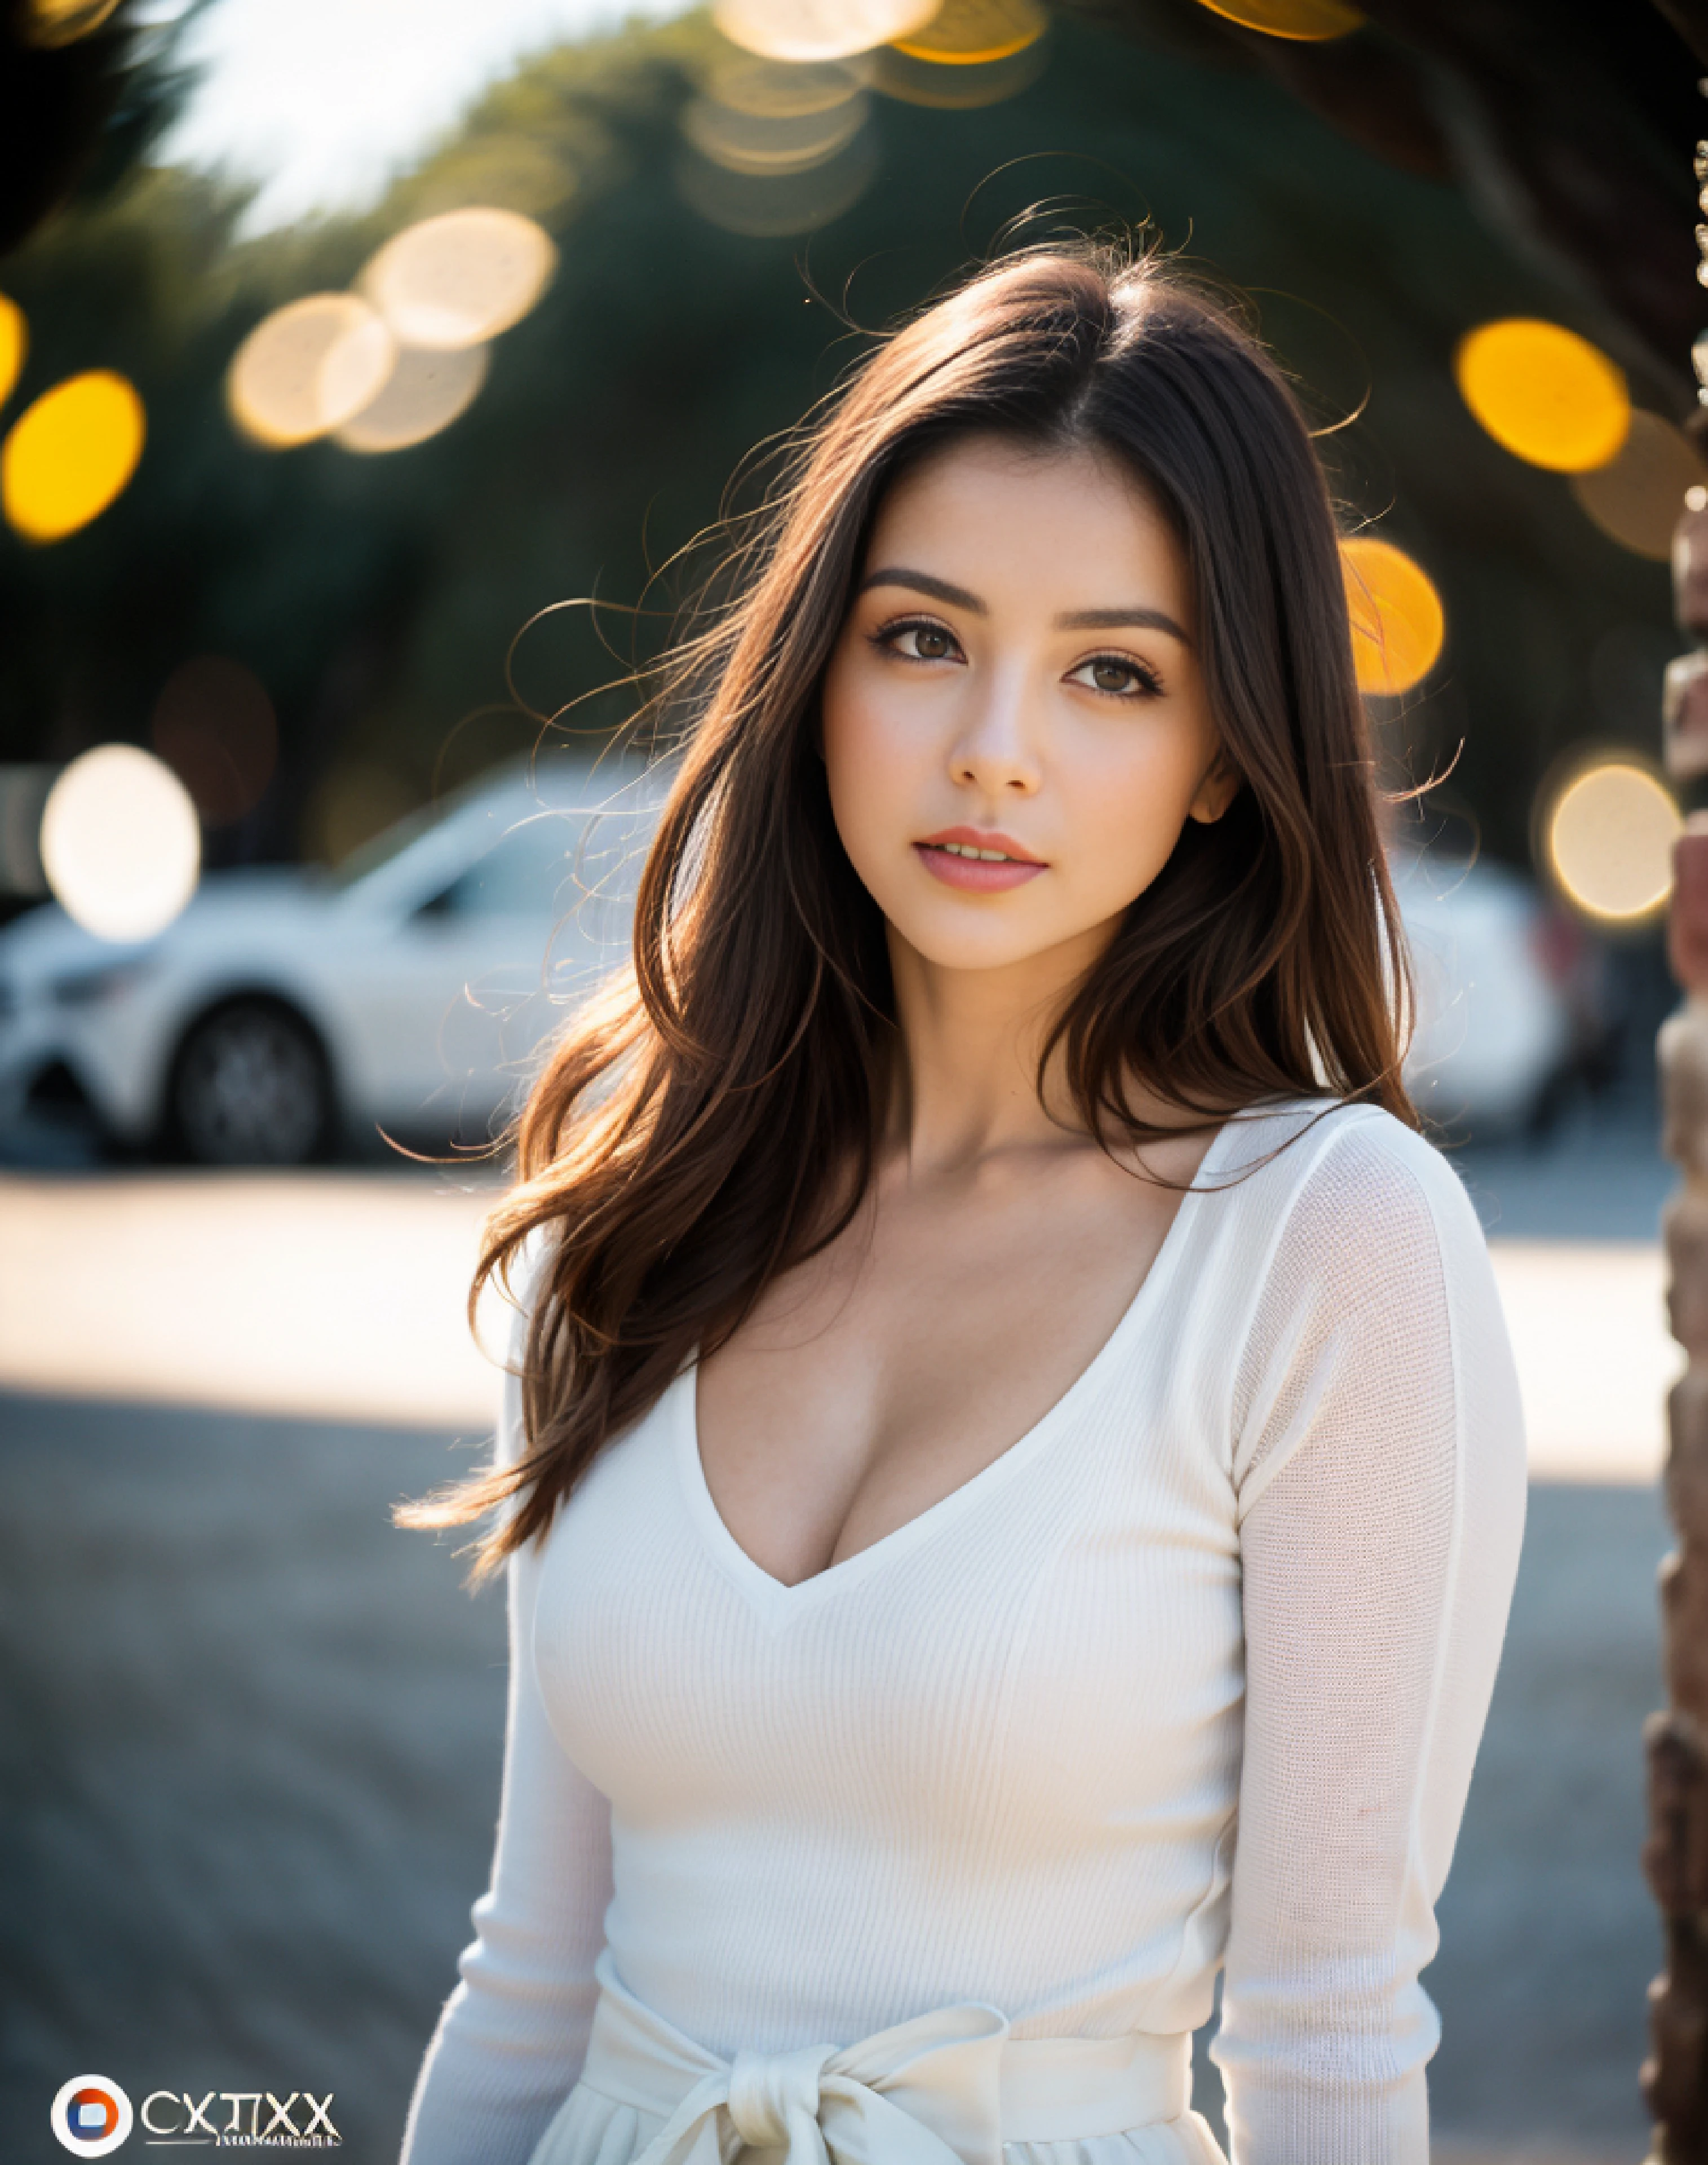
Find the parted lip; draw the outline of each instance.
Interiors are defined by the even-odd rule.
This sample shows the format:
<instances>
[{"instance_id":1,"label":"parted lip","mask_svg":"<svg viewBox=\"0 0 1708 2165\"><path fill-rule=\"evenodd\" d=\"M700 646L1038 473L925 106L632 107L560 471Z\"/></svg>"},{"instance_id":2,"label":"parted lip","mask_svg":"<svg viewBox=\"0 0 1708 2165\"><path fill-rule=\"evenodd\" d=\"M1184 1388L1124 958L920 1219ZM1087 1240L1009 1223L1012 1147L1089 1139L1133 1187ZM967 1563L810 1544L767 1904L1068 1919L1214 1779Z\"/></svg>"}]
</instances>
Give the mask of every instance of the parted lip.
<instances>
[{"instance_id":1,"label":"parted lip","mask_svg":"<svg viewBox=\"0 0 1708 2165\"><path fill-rule=\"evenodd\" d=\"M965 825L956 825L922 838L918 846L931 847L952 843L982 849L1002 851L1005 856L1021 862L1042 865L1046 861L1037 857L1015 839L1000 831L979 830Z\"/></svg>"}]
</instances>

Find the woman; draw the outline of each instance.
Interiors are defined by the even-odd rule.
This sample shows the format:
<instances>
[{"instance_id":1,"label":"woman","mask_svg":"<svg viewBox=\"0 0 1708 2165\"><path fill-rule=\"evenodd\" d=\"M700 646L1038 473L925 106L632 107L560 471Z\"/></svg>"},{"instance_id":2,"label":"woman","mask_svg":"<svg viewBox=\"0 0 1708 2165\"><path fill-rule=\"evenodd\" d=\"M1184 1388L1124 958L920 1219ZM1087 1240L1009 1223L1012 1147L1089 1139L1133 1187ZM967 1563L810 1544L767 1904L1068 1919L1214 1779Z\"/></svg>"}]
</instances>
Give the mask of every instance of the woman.
<instances>
[{"instance_id":1,"label":"woman","mask_svg":"<svg viewBox=\"0 0 1708 2165\"><path fill-rule=\"evenodd\" d=\"M888 340L806 434L720 616L678 656L664 701L692 730L640 885L633 973L568 1033L522 1119L521 1183L493 1222L481 1272L523 1267L523 1315L493 1471L408 1519L442 1525L503 1505L481 1562L507 1560L512 1636L508 1738L494 1874L412 2104L406 2165L1213 2165L1222 2153L1189 2101L1190 2039L1226 1967L1220 2064L1236 2165L1426 2165L1433 2010L1419 1982L1492 1684L1521 1532L1525 1464L1516 1382L1479 1225L1453 1172L1419 1135L1400 1079L1405 959L1385 872L1330 503L1309 434L1279 372L1232 319L1161 264L1091 248L1028 251L986 270Z\"/></svg>"}]
</instances>

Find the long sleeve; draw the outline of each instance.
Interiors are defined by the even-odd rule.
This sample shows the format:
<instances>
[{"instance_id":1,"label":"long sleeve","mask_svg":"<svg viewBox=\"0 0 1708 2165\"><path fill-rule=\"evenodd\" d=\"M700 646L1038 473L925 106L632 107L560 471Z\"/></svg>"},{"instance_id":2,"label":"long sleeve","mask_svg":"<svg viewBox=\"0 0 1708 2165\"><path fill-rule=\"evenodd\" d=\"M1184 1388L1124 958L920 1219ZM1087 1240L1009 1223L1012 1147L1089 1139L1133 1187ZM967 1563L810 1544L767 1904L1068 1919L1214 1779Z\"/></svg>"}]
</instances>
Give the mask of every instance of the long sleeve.
<instances>
[{"instance_id":1,"label":"long sleeve","mask_svg":"<svg viewBox=\"0 0 1708 2165\"><path fill-rule=\"evenodd\" d=\"M523 2165L580 2073L597 1990L592 1974L612 1889L609 1803L565 1757L545 1717L531 1656L539 1556L532 1544L507 1560L509 1680L500 1812L490 1885L471 1909L477 1936L458 1958L459 1981L445 2004L416 2083L403 2139L401 2165ZM496 1460L514 1463L523 1441L519 1385L513 1372L504 1377ZM513 1331L508 1367L519 1368L526 1304Z\"/></svg>"},{"instance_id":2,"label":"long sleeve","mask_svg":"<svg viewBox=\"0 0 1708 2165\"><path fill-rule=\"evenodd\" d=\"M1225 2078L1233 2165L1428 2165L1426 2065L1439 2039L1438 2016L1418 1977L1437 1946L1434 1909L1447 1875L1499 1661L1524 1520L1526 1465L1518 1387L1481 1230L1458 1181L1435 1151L1384 1123L1348 1122L1303 1183L1278 1240L1235 1377L1233 1466L1240 1528L1248 1694L1222 2029L1211 2052Z\"/></svg>"}]
</instances>

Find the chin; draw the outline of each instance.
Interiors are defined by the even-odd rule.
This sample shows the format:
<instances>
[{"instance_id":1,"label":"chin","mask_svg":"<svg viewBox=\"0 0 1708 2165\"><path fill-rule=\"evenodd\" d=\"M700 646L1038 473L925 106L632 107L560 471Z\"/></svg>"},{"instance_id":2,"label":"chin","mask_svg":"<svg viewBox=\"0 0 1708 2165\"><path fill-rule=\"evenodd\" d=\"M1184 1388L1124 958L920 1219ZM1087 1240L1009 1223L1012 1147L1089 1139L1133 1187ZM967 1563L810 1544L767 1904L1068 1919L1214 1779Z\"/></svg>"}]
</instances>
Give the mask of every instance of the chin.
<instances>
[{"instance_id":1,"label":"chin","mask_svg":"<svg viewBox=\"0 0 1708 2165\"><path fill-rule=\"evenodd\" d=\"M890 925L910 947L929 964L941 969L971 971L998 968L1022 963L1076 938L1076 930L1024 924L1017 913L1003 923L996 910L980 907L983 922L973 921L974 911L926 909L884 911Z\"/></svg>"}]
</instances>

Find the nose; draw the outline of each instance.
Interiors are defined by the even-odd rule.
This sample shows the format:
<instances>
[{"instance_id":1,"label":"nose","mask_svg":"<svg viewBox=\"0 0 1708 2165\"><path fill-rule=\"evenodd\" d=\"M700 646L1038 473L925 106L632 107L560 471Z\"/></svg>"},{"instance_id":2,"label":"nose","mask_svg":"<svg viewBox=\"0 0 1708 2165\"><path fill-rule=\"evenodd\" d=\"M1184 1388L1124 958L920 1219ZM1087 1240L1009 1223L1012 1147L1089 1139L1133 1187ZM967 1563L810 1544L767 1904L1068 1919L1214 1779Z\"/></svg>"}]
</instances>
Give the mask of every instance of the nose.
<instances>
[{"instance_id":1,"label":"nose","mask_svg":"<svg viewBox=\"0 0 1708 2165\"><path fill-rule=\"evenodd\" d=\"M1042 775L1023 673L1017 668L975 677L969 687L970 698L950 752L951 772L956 782L978 788L991 798L1033 794L1041 787Z\"/></svg>"}]
</instances>

